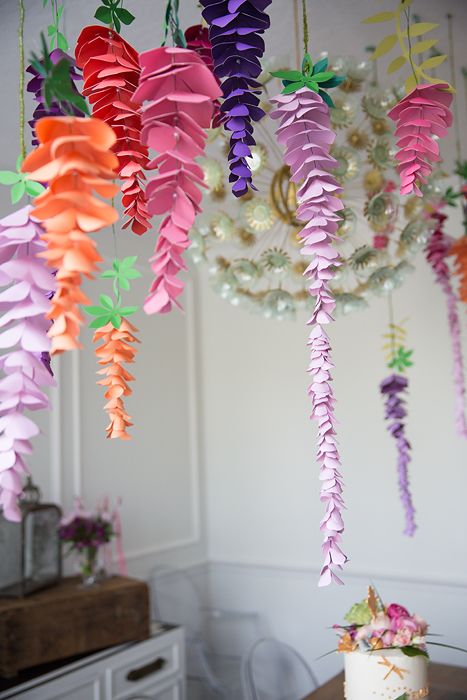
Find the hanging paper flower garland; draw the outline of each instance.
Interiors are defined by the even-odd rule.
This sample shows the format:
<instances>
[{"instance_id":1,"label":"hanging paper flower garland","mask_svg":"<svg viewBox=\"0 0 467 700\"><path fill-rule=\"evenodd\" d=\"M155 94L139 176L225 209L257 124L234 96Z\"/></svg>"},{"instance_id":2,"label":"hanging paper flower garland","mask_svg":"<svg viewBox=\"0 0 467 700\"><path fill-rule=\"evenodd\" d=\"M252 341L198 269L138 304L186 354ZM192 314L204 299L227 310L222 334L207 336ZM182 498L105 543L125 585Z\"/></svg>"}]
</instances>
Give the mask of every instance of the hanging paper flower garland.
<instances>
[{"instance_id":1,"label":"hanging paper flower garland","mask_svg":"<svg viewBox=\"0 0 467 700\"><path fill-rule=\"evenodd\" d=\"M449 255L454 257L454 268L455 274L458 278L459 282L459 287L458 291L460 300L464 303L467 303L467 235L463 235L454 242L453 242L449 252Z\"/></svg>"},{"instance_id":2,"label":"hanging paper flower garland","mask_svg":"<svg viewBox=\"0 0 467 700\"><path fill-rule=\"evenodd\" d=\"M59 101L55 98L50 100L48 105L43 87L45 87L47 71L58 75L56 79L61 78L62 72L68 72L70 84L76 96L80 95L76 82L81 80L83 76L77 71L74 59L59 48L52 50L47 59L41 58L40 65L30 64L26 70L32 76L27 85L27 91L34 94L34 100L37 104L32 115L32 119L28 122L32 131L32 146L40 145L35 133L35 125L38 120L47 116L64 116L72 114L76 116L85 116L85 112L78 106L66 100Z\"/></svg>"},{"instance_id":3,"label":"hanging paper flower garland","mask_svg":"<svg viewBox=\"0 0 467 700\"><path fill-rule=\"evenodd\" d=\"M103 340L102 344L95 350L99 364L105 366L97 374L106 376L98 384L106 387L105 397L108 401L105 407L110 419L107 429L107 438L131 439L126 430L133 423L125 410L122 397L131 395L132 391L128 383L135 378L124 368L124 364L133 363L136 351L130 344L140 342L135 335L137 329L126 319L138 310L136 306L122 306L121 290L130 291L130 281L138 278L142 275L134 267L136 256L121 259L115 258L111 269L103 271L101 278L113 279L113 290L116 298L115 304L109 295L100 294L100 306L84 307L88 313L95 317L89 327L96 329L93 339L94 343Z\"/></svg>"},{"instance_id":4,"label":"hanging paper flower garland","mask_svg":"<svg viewBox=\"0 0 467 700\"><path fill-rule=\"evenodd\" d=\"M405 527L403 534L413 536L416 530L415 517L415 512L410 491L408 473L408 467L411 461L411 446L406 437L404 420L407 415L405 404L404 395L408 388L408 380L402 373L413 364L411 360L412 351L405 349L403 345L407 333L400 325L396 326L391 322L389 326L389 332L384 336L386 341L385 348L389 350L388 361L388 368L398 371L389 376L381 382L380 389L381 393L385 399L385 418L388 422L387 429L395 440L398 454L398 481L400 497L405 516Z\"/></svg>"},{"instance_id":5,"label":"hanging paper flower garland","mask_svg":"<svg viewBox=\"0 0 467 700\"><path fill-rule=\"evenodd\" d=\"M41 355L50 351L50 341L46 333L51 323L45 317L50 305L49 296L55 285L54 277L37 255L43 251L44 245L41 239L43 231L38 223L30 218L30 207L26 207L0 220L0 348L4 351L0 359L0 369L4 375L0 381L0 505L7 520L19 521L22 517L17 503L22 491L22 477L29 472L21 456L33 452L29 439L39 434L39 426L24 414L25 410L38 410L48 408L49 402L43 388L56 385L51 373Z\"/></svg>"},{"instance_id":6,"label":"hanging paper flower garland","mask_svg":"<svg viewBox=\"0 0 467 700\"><path fill-rule=\"evenodd\" d=\"M344 505L342 497L342 477L339 471L340 461L335 432L334 401L330 371L333 366L330 354L330 343L324 327L332 321L335 303L328 286L334 270L339 266L338 253L333 247L343 205L338 196L342 190L331 171L338 164L328 151L336 136L330 128L329 108L321 96L308 87L301 87L304 77L296 93L279 95L271 101L277 106L271 114L271 118L281 120L276 139L285 147L285 162L290 168L292 182L302 183L297 193L297 219L306 225L297 235L302 243L302 254L311 260L304 274L309 281L309 292L315 299L315 307L309 323L312 327L308 344L311 350L311 359L308 371L312 381L308 390L312 403L312 417L318 421L318 447L317 458L320 465L321 499L326 508L320 529L324 532L323 553L325 558L318 585L325 586L334 583L343 584L334 571L341 569L347 560L339 545L344 527L342 512ZM307 56L306 71L313 71L312 59ZM287 84L283 92L292 92Z\"/></svg>"},{"instance_id":7,"label":"hanging paper flower garland","mask_svg":"<svg viewBox=\"0 0 467 700\"><path fill-rule=\"evenodd\" d=\"M124 213L127 219L122 228L130 227L135 234L142 235L151 227L145 192L145 178L144 171L148 162L148 148L140 142L141 118L138 111L138 106L132 99L138 83L140 71L137 51L111 28L96 26L88 26L83 29L78 39L75 52L78 66L83 70L84 84L83 93L91 103L93 116L103 120L114 129L117 139L113 149L119 160L118 175L123 181L121 188Z\"/></svg>"},{"instance_id":8,"label":"hanging paper flower garland","mask_svg":"<svg viewBox=\"0 0 467 700\"><path fill-rule=\"evenodd\" d=\"M413 194L422 196L420 186L425 184L432 171L432 164L439 161L439 148L435 138L443 138L452 122L452 116L449 108L452 101L452 86L427 74L426 71L437 67L446 60L446 55L439 54L425 59L418 65L414 57L437 45L437 40L423 40L419 38L439 25L431 23L410 22L410 1L402 0L394 12L381 12L362 21L369 24L391 21L395 21L395 32L382 39L370 57L375 60L387 54L397 45L402 52L392 60L388 67L388 73L393 73L405 67L410 69L411 73L405 83L407 94L387 114L397 125L396 132L398 151L395 158L399 161L400 189L401 194ZM401 27L403 15L405 19L405 28Z\"/></svg>"},{"instance_id":9,"label":"hanging paper flower garland","mask_svg":"<svg viewBox=\"0 0 467 700\"><path fill-rule=\"evenodd\" d=\"M117 189L109 180L113 179L118 162L116 156L108 150L115 144L115 133L102 121L91 118L87 119L75 117L47 117L36 123L36 131L40 146L29 154L23 164L23 170L30 173L31 177L49 183L49 188L35 200L34 217L44 222L45 232L43 239L47 245L47 250L40 254L51 268L56 269L57 290L51 302L51 309L47 317L55 322L49 331L52 342L52 354L80 347L78 341L79 329L82 322L79 306L90 302L80 288L82 274L91 277L101 259L94 242L87 234L116 222L118 215L115 209L94 196L94 192L106 198L112 197Z\"/></svg>"},{"instance_id":10,"label":"hanging paper flower garland","mask_svg":"<svg viewBox=\"0 0 467 700\"><path fill-rule=\"evenodd\" d=\"M214 73L214 63L212 53L212 48L209 36L209 30L201 25L195 25L185 29L185 34L186 48L195 51L200 57L209 69ZM216 128L222 125L222 115L220 109L220 103L217 99L214 103L214 109L212 121L212 128ZM220 85L218 78L217 83Z\"/></svg>"},{"instance_id":11,"label":"hanging paper flower garland","mask_svg":"<svg viewBox=\"0 0 467 700\"><path fill-rule=\"evenodd\" d=\"M183 290L183 283L176 275L186 267L182 257L189 244L188 234L200 209L202 196L199 188L203 186L203 170L194 160L204 154L207 135L205 131L211 124L215 101L220 95L220 90L214 77L200 57L194 51L178 48L161 47L143 53L140 57L142 69L139 86L134 95L134 100L139 103L146 103L142 108L142 142L159 153L148 165L157 172L147 185L148 210L151 215L165 214L160 227L154 256L151 260L155 278L143 308L147 314L169 312L174 305L181 308L177 299Z\"/></svg>"},{"instance_id":12,"label":"hanging paper flower garland","mask_svg":"<svg viewBox=\"0 0 467 700\"><path fill-rule=\"evenodd\" d=\"M452 238L443 231L443 224L447 217L440 213L435 213L431 216L437 223L437 229L431 234L426 247L426 257L435 275L436 280L445 294L448 314L448 322L451 339L453 358L456 399L455 408L455 421L458 434L462 437L467 438L467 425L465 413L465 386L459 316L457 310L457 298L452 287L450 270L446 260L452 249Z\"/></svg>"},{"instance_id":13,"label":"hanging paper flower garland","mask_svg":"<svg viewBox=\"0 0 467 700\"><path fill-rule=\"evenodd\" d=\"M269 27L270 21L265 9L271 4L271 0L201 0L201 5L205 8L202 13L209 26L209 37L211 41L215 75L220 79L224 78L222 88L224 100L220 109L225 116L224 128L231 133L228 157L233 194L238 197L247 193L250 186L254 189L250 164L247 159L251 154L251 147L256 144L253 134L253 122L259 121L265 114L259 106L261 86L256 79L262 71L260 60L264 53L264 41L260 35Z\"/></svg>"}]
</instances>

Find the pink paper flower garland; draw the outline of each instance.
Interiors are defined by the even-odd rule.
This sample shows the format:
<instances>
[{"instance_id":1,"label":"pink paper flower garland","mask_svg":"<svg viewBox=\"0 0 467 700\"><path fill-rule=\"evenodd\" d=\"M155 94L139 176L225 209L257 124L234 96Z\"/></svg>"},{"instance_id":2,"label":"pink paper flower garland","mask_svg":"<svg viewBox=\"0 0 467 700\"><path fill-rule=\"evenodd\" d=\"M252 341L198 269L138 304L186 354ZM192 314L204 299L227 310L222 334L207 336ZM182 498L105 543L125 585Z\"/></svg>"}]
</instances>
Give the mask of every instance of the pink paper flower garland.
<instances>
[{"instance_id":1,"label":"pink paper flower garland","mask_svg":"<svg viewBox=\"0 0 467 700\"><path fill-rule=\"evenodd\" d=\"M411 92L399 101L388 113L388 117L397 123L395 134L399 150L395 158L400 162L397 168L400 176L400 191L402 195L414 193L418 196L422 196L420 185L425 184L432 170L431 164L440 160L438 144L434 137L443 138L447 133L447 129L452 123L452 115L449 108L453 98L452 93L446 91L450 86L446 83L438 83L431 85L425 84L419 85Z\"/></svg>"},{"instance_id":2,"label":"pink paper flower garland","mask_svg":"<svg viewBox=\"0 0 467 700\"><path fill-rule=\"evenodd\" d=\"M22 456L33 452L29 440L40 432L37 424L24 414L24 410L37 410L48 408L49 400L42 388L56 384L53 377L41 359L41 354L50 351L51 342L47 334L50 323L45 317L50 305L48 296L55 288L54 276L41 259L35 256L46 247L40 238L44 231L39 224L30 218L31 207L26 207L0 220L0 320L0 350L9 349L0 357L0 368L4 374L0 382L0 502L4 515L9 520L18 521L22 518L17 502L22 492L22 478L28 471Z\"/></svg>"},{"instance_id":3,"label":"pink paper flower garland","mask_svg":"<svg viewBox=\"0 0 467 700\"><path fill-rule=\"evenodd\" d=\"M443 223L447 217L440 213L436 213L431 216L438 224L436 230L431 234L425 250L427 260L433 270L437 282L445 294L448 313L448 322L451 339L456 399L455 404L455 421L458 435L467 439L467 426L465 412L465 386L459 316L457 310L457 297L451 285L450 279L451 275L446 260L450 253L453 241L452 237L448 236L443 230Z\"/></svg>"},{"instance_id":4,"label":"pink paper flower garland","mask_svg":"<svg viewBox=\"0 0 467 700\"><path fill-rule=\"evenodd\" d=\"M329 149L336 136L330 129L329 109L320 95L304 87L293 94L276 96L272 101L277 107L271 114L271 118L281 120L276 139L285 147L285 162L290 166L292 182L303 182L297 194L297 218L306 223L299 235L303 245L301 254L312 259L305 273L310 282L309 291L316 301L312 316L308 323L312 327L308 343L311 350L311 360L308 371L312 381L308 390L312 403L312 417L318 422L318 447L317 458L320 465L321 501L327 506L320 528L324 532L323 553L325 558L318 585L343 584L334 571L343 568L347 558L339 546L344 526L342 516L344 505L342 497L342 477L339 471L340 460L335 433L334 400L330 371L333 366L330 356L330 342L324 327L331 322L335 304L327 283L333 276L333 268L339 266L338 253L332 246L340 218L338 212L344 208L338 196L342 190L335 178L329 171L338 164L330 155Z\"/></svg>"},{"instance_id":5,"label":"pink paper flower garland","mask_svg":"<svg viewBox=\"0 0 467 700\"><path fill-rule=\"evenodd\" d=\"M147 314L169 312L174 305L181 308L178 298L183 290L183 283L178 277L179 271L186 268L182 255L189 245L188 234L200 209L202 195L200 189L203 185L203 171L194 159L203 155L207 138L206 131L211 125L216 100L220 97L221 91L214 76L197 53L188 49L161 47L140 54L141 72L139 85L132 99L138 103L147 103L142 108L142 142L159 153L148 165L148 169L155 169L156 173L147 185L148 212L152 215L165 215L160 227L154 256L151 260L155 278L143 307Z\"/></svg>"}]
</instances>

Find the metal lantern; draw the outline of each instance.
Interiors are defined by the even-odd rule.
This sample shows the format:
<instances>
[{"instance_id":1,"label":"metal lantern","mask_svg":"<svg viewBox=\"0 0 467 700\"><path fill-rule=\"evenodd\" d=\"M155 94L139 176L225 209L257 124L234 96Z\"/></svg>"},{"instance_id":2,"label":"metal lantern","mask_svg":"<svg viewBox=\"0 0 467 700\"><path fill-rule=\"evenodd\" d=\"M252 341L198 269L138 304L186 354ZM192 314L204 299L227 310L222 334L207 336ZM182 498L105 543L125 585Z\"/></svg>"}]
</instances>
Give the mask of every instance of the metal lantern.
<instances>
[{"instance_id":1,"label":"metal lantern","mask_svg":"<svg viewBox=\"0 0 467 700\"><path fill-rule=\"evenodd\" d=\"M61 577L61 546L58 534L58 528L62 513L58 505L40 503L40 491L28 476L20 505L22 517L20 522L10 522L0 513L0 597L21 597L58 582Z\"/></svg>"}]
</instances>

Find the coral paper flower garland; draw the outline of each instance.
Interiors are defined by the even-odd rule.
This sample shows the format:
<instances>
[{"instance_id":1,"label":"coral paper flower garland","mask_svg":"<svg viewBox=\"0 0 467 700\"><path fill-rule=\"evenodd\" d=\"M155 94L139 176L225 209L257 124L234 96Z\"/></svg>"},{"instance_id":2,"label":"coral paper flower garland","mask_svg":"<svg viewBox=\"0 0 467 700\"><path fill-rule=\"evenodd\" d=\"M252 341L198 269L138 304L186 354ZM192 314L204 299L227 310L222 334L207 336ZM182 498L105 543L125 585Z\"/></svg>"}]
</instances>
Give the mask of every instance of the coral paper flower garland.
<instances>
[{"instance_id":1,"label":"coral paper flower garland","mask_svg":"<svg viewBox=\"0 0 467 700\"><path fill-rule=\"evenodd\" d=\"M133 100L133 95L138 84L140 69L137 52L116 32L106 27L96 26L87 26L81 33L78 39L75 52L78 66L83 70L84 84L83 95L87 96L92 106L93 116L101 119L115 130L117 140L112 150L116 153L119 161L118 175L124 181L121 187L124 212L127 219L122 228L130 227L138 235L144 234L151 226L147 205L144 182L145 178L144 171L148 162L148 149L140 141L141 123L138 107Z\"/></svg>"},{"instance_id":2,"label":"coral paper flower garland","mask_svg":"<svg viewBox=\"0 0 467 700\"><path fill-rule=\"evenodd\" d=\"M334 400L330 371L333 366L330 356L330 343L324 327L331 321L335 303L328 286L334 268L339 265L338 254L333 246L343 204L339 197L341 189L334 176L329 172L337 163L330 155L329 148L335 137L331 130L328 106L318 94L304 87L294 94L278 96L272 100L277 107L271 114L272 118L281 120L277 135L278 141L285 146L285 161L291 170L291 181L302 183L297 194L297 218L306 223L299 235L303 245L301 254L312 259L305 273L310 282L309 293L316 298L315 307L309 323L312 327L308 343L311 350L311 360L308 371L312 381L308 391L312 402L312 417L318 422L318 447L317 458L320 465L321 499L326 508L320 529L324 532L323 553L325 558L318 585L325 586L332 582L343 584L334 571L342 568L347 560L339 546L344 526L341 513L344 506L342 495L342 478L339 470L340 460L335 433Z\"/></svg>"},{"instance_id":3,"label":"coral paper flower garland","mask_svg":"<svg viewBox=\"0 0 467 700\"><path fill-rule=\"evenodd\" d=\"M37 122L36 131L40 146L27 156L21 168L33 178L50 183L48 189L34 201L33 216L43 222L47 232L42 236L48 247L40 255L45 258L49 267L56 269L57 290L51 301L51 309L47 317L54 322L48 333L52 340L52 354L80 347L78 341L79 329L83 320L78 305L90 303L80 288L82 274L91 277L101 259L97 251L95 242L87 235L113 223L119 218L115 208L95 197L94 192L109 199L119 189L109 181L115 177L115 170L118 164L117 158L109 149L115 144L115 135L111 128L98 119L71 117L47 117Z\"/></svg>"},{"instance_id":4,"label":"coral paper flower garland","mask_svg":"<svg viewBox=\"0 0 467 700\"><path fill-rule=\"evenodd\" d=\"M411 447L406 437L404 420L407 415L403 395L408 386L408 379L400 374L392 374L380 383L381 394L385 397L385 417L388 422L387 429L396 441L398 453L398 479L400 496L405 514L405 524L404 535L413 536L416 530L415 517L415 511L412 501L409 484L408 473L408 466L411 460Z\"/></svg>"},{"instance_id":5,"label":"coral paper flower garland","mask_svg":"<svg viewBox=\"0 0 467 700\"><path fill-rule=\"evenodd\" d=\"M419 85L388 112L388 117L397 123L395 134L397 141L398 152L396 156L400 178L400 191L402 195L414 193L419 196L423 196L419 186L425 183L432 170L431 163L440 161L438 144L434 137L442 138L447 134L447 130L452 122L452 115L449 108L453 98L452 93L446 91L450 87L446 82L432 85Z\"/></svg>"},{"instance_id":6,"label":"coral paper flower garland","mask_svg":"<svg viewBox=\"0 0 467 700\"><path fill-rule=\"evenodd\" d=\"M139 342L135 334L137 330L127 319L123 319L119 328L115 328L110 322L105 326L95 331L93 339L94 344L102 340L102 343L95 351L102 369L97 372L105 377L96 383L106 387L105 397L108 401L104 408L107 412L110 420L107 430L107 438L131 439L126 429L132 425L130 416L126 413L123 402L123 396L129 396L132 392L128 383L135 379L122 365L133 363L136 350L131 344Z\"/></svg>"},{"instance_id":7,"label":"coral paper flower garland","mask_svg":"<svg viewBox=\"0 0 467 700\"><path fill-rule=\"evenodd\" d=\"M434 213L433 218L437 223L437 228L430 236L425 250L427 260L435 275L436 280L445 294L448 313L448 322L451 338L456 398L455 409L455 416L456 428L459 436L467 438L467 426L465 412L465 391L464 372L459 318L457 308L457 298L450 281L451 274L446 261L452 247L452 238L443 231L443 223L447 217L440 213Z\"/></svg>"},{"instance_id":8,"label":"coral paper flower garland","mask_svg":"<svg viewBox=\"0 0 467 700\"><path fill-rule=\"evenodd\" d=\"M21 515L17 502L22 492L22 478L28 471L21 455L32 453L32 448L29 439L39 434L39 426L24 414L25 410L38 410L48 408L49 404L48 398L43 389L48 386L56 384L41 355L50 349L50 340L46 334L51 323L44 318L50 305L49 296L55 285L54 277L37 255L45 248L41 238L42 230L38 223L30 218L30 207L26 207L0 220L0 342L0 347L4 352L0 359L0 368L4 375L0 381L0 505L7 520L20 521Z\"/></svg>"},{"instance_id":9,"label":"coral paper flower garland","mask_svg":"<svg viewBox=\"0 0 467 700\"><path fill-rule=\"evenodd\" d=\"M230 150L228 156L233 195L239 197L247 193L249 187L253 187L251 169L247 159L251 154L251 146L255 145L253 134L253 122L259 121L264 115L264 111L260 108L258 95L261 91L261 86L256 79L262 71L260 60L264 52L264 41L260 35L269 27L270 22L265 10L270 4L272 0L200 0L204 9L202 14L209 26L209 35L212 46L215 75L220 79L224 78L222 85L224 99L221 109L225 116L224 125L225 129L230 132Z\"/></svg>"},{"instance_id":10,"label":"coral paper flower garland","mask_svg":"<svg viewBox=\"0 0 467 700\"><path fill-rule=\"evenodd\" d=\"M214 101L220 97L220 91L215 78L203 61L194 51L178 48L161 47L143 53L140 57L142 69L139 86L134 95L134 101L147 103L142 107L142 142L159 153L148 165L157 172L147 184L148 210L151 215L161 214L165 215L160 227L154 256L151 260L155 278L143 307L147 314L169 312L174 305L180 307L178 297L183 290L183 283L177 276L180 270L186 268L182 255L189 245L188 233L200 208L202 196L200 189L203 185L203 171L194 159L203 155L207 138L205 130L210 127L214 109Z\"/></svg>"}]
</instances>

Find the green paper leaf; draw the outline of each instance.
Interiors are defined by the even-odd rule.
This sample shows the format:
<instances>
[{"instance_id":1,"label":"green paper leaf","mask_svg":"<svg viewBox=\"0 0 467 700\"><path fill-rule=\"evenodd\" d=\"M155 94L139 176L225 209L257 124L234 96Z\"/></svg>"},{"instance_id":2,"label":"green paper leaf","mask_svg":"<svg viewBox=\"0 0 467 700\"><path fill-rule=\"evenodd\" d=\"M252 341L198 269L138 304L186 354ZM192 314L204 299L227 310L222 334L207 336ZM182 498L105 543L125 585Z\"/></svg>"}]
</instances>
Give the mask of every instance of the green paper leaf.
<instances>
[{"instance_id":1,"label":"green paper leaf","mask_svg":"<svg viewBox=\"0 0 467 700\"><path fill-rule=\"evenodd\" d=\"M303 83L299 82L301 83L295 82L297 83L291 83L286 86L282 91L282 94L291 94L303 87Z\"/></svg>"},{"instance_id":2,"label":"green paper leaf","mask_svg":"<svg viewBox=\"0 0 467 700\"><path fill-rule=\"evenodd\" d=\"M425 60L420 64L419 68L422 70L430 70L435 68L442 64L446 60L447 56L444 54L440 54L431 57Z\"/></svg>"},{"instance_id":3,"label":"green paper leaf","mask_svg":"<svg viewBox=\"0 0 467 700\"><path fill-rule=\"evenodd\" d=\"M395 12L381 12L374 15L368 17L361 22L367 24L384 22L393 20L395 17Z\"/></svg>"},{"instance_id":4,"label":"green paper leaf","mask_svg":"<svg viewBox=\"0 0 467 700\"><path fill-rule=\"evenodd\" d=\"M54 25L48 25L47 29L47 33L49 37L51 37L55 35L57 31L58 31L56 26Z\"/></svg>"},{"instance_id":5,"label":"green paper leaf","mask_svg":"<svg viewBox=\"0 0 467 700\"><path fill-rule=\"evenodd\" d=\"M137 311L139 307L135 306L132 306L128 307L123 307L119 309L119 313L123 316L126 316L131 315Z\"/></svg>"},{"instance_id":6,"label":"green paper leaf","mask_svg":"<svg viewBox=\"0 0 467 700\"><path fill-rule=\"evenodd\" d=\"M128 279L137 279L141 277L141 272L137 271L139 270L133 269L135 270L129 270L125 273L125 277Z\"/></svg>"},{"instance_id":7,"label":"green paper leaf","mask_svg":"<svg viewBox=\"0 0 467 700\"><path fill-rule=\"evenodd\" d=\"M303 78L302 72L295 70L288 71L282 70L271 72L271 76L279 78L283 80L298 81Z\"/></svg>"},{"instance_id":8,"label":"green paper leaf","mask_svg":"<svg viewBox=\"0 0 467 700\"><path fill-rule=\"evenodd\" d=\"M427 658L429 658L429 656L427 652L419 648L410 646L404 646L406 647L401 647L400 649L404 655L408 657L423 656Z\"/></svg>"},{"instance_id":9,"label":"green paper leaf","mask_svg":"<svg viewBox=\"0 0 467 700\"><path fill-rule=\"evenodd\" d=\"M411 73L406 80L404 85L405 87L406 92L409 93L417 86L417 82L418 82L414 75Z\"/></svg>"},{"instance_id":10,"label":"green paper leaf","mask_svg":"<svg viewBox=\"0 0 467 700\"><path fill-rule=\"evenodd\" d=\"M58 9L57 12L57 21L59 22L61 19L63 13L64 7L62 4Z\"/></svg>"},{"instance_id":11,"label":"green paper leaf","mask_svg":"<svg viewBox=\"0 0 467 700\"><path fill-rule=\"evenodd\" d=\"M137 256L128 256L130 257L126 257L121 260L121 267L124 268L131 268L135 264L137 260Z\"/></svg>"},{"instance_id":12,"label":"green paper leaf","mask_svg":"<svg viewBox=\"0 0 467 700\"><path fill-rule=\"evenodd\" d=\"M108 324L110 320L110 315L105 315L107 316L101 316L94 319L89 325L90 328L99 328L104 326Z\"/></svg>"},{"instance_id":13,"label":"green paper leaf","mask_svg":"<svg viewBox=\"0 0 467 700\"><path fill-rule=\"evenodd\" d=\"M48 0L42 0L42 5L44 9L47 6L48 2Z\"/></svg>"},{"instance_id":14,"label":"green paper leaf","mask_svg":"<svg viewBox=\"0 0 467 700\"><path fill-rule=\"evenodd\" d=\"M12 204L16 204L22 198L25 193L25 184L22 180L13 185L11 189L10 194Z\"/></svg>"},{"instance_id":15,"label":"green paper leaf","mask_svg":"<svg viewBox=\"0 0 467 700\"><path fill-rule=\"evenodd\" d=\"M21 180L21 176L19 173L11 171L0 171L0 184L5 185L13 185Z\"/></svg>"},{"instance_id":16,"label":"green paper leaf","mask_svg":"<svg viewBox=\"0 0 467 700\"><path fill-rule=\"evenodd\" d=\"M103 272L102 272L100 276L102 278L112 278L116 276L118 274L113 270L107 270Z\"/></svg>"},{"instance_id":17,"label":"green paper leaf","mask_svg":"<svg viewBox=\"0 0 467 700\"><path fill-rule=\"evenodd\" d=\"M334 87L336 87L345 81L345 77L334 75L332 78L324 82L320 82L320 87L326 89Z\"/></svg>"},{"instance_id":18,"label":"green paper leaf","mask_svg":"<svg viewBox=\"0 0 467 700\"><path fill-rule=\"evenodd\" d=\"M422 22L416 22L410 26L410 36L415 37L420 36L439 27L439 24L434 23ZM402 34L407 37L407 30Z\"/></svg>"},{"instance_id":19,"label":"green paper leaf","mask_svg":"<svg viewBox=\"0 0 467 700\"><path fill-rule=\"evenodd\" d=\"M335 106L332 99L329 94L322 90L320 90L318 94L322 97L323 101L327 104L330 109L334 108Z\"/></svg>"},{"instance_id":20,"label":"green paper leaf","mask_svg":"<svg viewBox=\"0 0 467 700\"><path fill-rule=\"evenodd\" d=\"M83 306L84 311L89 314L91 315L98 316L102 316L106 311L105 309L99 306L94 306L90 305L92 306Z\"/></svg>"},{"instance_id":21,"label":"green paper leaf","mask_svg":"<svg viewBox=\"0 0 467 700\"><path fill-rule=\"evenodd\" d=\"M117 16L113 13L112 16L113 23L116 31L119 33L120 33L121 29L121 25L119 20Z\"/></svg>"},{"instance_id":22,"label":"green paper leaf","mask_svg":"<svg viewBox=\"0 0 467 700\"><path fill-rule=\"evenodd\" d=\"M104 294L99 295L99 300L102 306L107 309L112 310L114 307L112 299L108 295Z\"/></svg>"},{"instance_id":23,"label":"green paper leaf","mask_svg":"<svg viewBox=\"0 0 467 700\"><path fill-rule=\"evenodd\" d=\"M134 20L136 16L133 15L127 10L123 8L116 8L115 13L122 23L126 25L130 25Z\"/></svg>"},{"instance_id":24,"label":"green paper leaf","mask_svg":"<svg viewBox=\"0 0 467 700\"><path fill-rule=\"evenodd\" d=\"M404 66L406 62L406 58L403 56L399 56L392 60L387 69L387 74L391 74L399 70Z\"/></svg>"},{"instance_id":25,"label":"green paper leaf","mask_svg":"<svg viewBox=\"0 0 467 700\"><path fill-rule=\"evenodd\" d=\"M112 14L109 8L104 6L100 6L95 12L94 16L97 20L106 24L112 24Z\"/></svg>"},{"instance_id":26,"label":"green paper leaf","mask_svg":"<svg viewBox=\"0 0 467 700\"><path fill-rule=\"evenodd\" d=\"M112 314L110 318L110 321L114 327L114 328L118 329L120 328L122 319L120 315L118 314Z\"/></svg>"},{"instance_id":27,"label":"green paper leaf","mask_svg":"<svg viewBox=\"0 0 467 700\"><path fill-rule=\"evenodd\" d=\"M335 75L332 71L326 71L328 72L317 73L313 73L311 77L315 82L321 82L329 80Z\"/></svg>"},{"instance_id":28,"label":"green paper leaf","mask_svg":"<svg viewBox=\"0 0 467 700\"><path fill-rule=\"evenodd\" d=\"M316 62L314 66L314 72L318 73L327 69L328 65L328 58L323 58Z\"/></svg>"},{"instance_id":29,"label":"green paper leaf","mask_svg":"<svg viewBox=\"0 0 467 700\"><path fill-rule=\"evenodd\" d=\"M57 37L57 42L58 48L59 48L63 51L67 51L69 47L66 39L64 35L60 32L58 32Z\"/></svg>"},{"instance_id":30,"label":"green paper leaf","mask_svg":"<svg viewBox=\"0 0 467 700\"><path fill-rule=\"evenodd\" d=\"M36 197L43 193L46 189L41 183L29 180L25 180L25 185L26 193L32 197Z\"/></svg>"},{"instance_id":31,"label":"green paper leaf","mask_svg":"<svg viewBox=\"0 0 467 700\"><path fill-rule=\"evenodd\" d=\"M124 276L120 275L118 279L118 283L120 288L124 291L129 291L130 289L130 285L128 279Z\"/></svg>"},{"instance_id":32,"label":"green paper leaf","mask_svg":"<svg viewBox=\"0 0 467 700\"><path fill-rule=\"evenodd\" d=\"M19 154L16 161L16 168L18 172L20 171L23 161L24 160L22 155L20 154Z\"/></svg>"},{"instance_id":33,"label":"green paper leaf","mask_svg":"<svg viewBox=\"0 0 467 700\"><path fill-rule=\"evenodd\" d=\"M395 45L397 41L397 34L391 34L382 39L375 49L370 57L373 60L380 58L392 50Z\"/></svg>"},{"instance_id":34,"label":"green paper leaf","mask_svg":"<svg viewBox=\"0 0 467 700\"><path fill-rule=\"evenodd\" d=\"M428 50L437 44L438 40L434 39L432 40L427 40L421 41L412 46L412 55L420 54Z\"/></svg>"}]
</instances>

